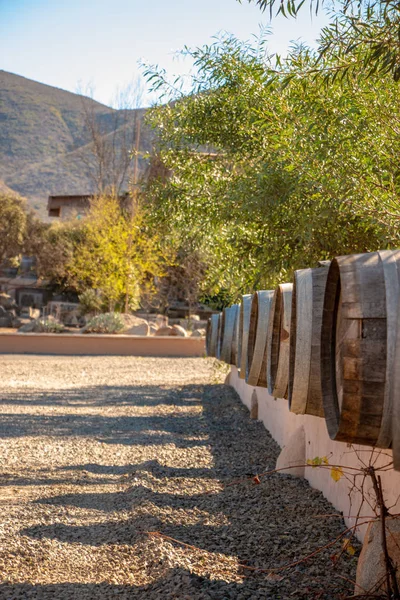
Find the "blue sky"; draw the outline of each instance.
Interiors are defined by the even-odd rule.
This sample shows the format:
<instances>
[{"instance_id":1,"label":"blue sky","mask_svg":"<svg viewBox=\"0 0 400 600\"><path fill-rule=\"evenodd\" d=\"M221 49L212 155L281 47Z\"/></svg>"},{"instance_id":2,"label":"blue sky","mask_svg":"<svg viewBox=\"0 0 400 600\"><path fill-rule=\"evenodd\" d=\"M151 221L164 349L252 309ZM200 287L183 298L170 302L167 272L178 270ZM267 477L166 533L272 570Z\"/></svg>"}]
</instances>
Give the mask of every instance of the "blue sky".
<instances>
[{"instance_id":1,"label":"blue sky","mask_svg":"<svg viewBox=\"0 0 400 600\"><path fill-rule=\"evenodd\" d=\"M300 39L312 44L322 24L326 22L324 15L312 19L306 7L297 20L278 17L269 22L269 15L261 13L258 7L243 0L243 5L234 0L82 0L0 0L0 68L51 85L75 92L80 81L83 86L93 84L95 98L106 104L110 103L117 87L123 88L140 74L139 61L160 65L170 73L182 74L189 71L190 63L174 58L174 53L185 45L198 46L211 42L214 35L221 31L227 31L244 40L257 33L260 25L272 25L273 32L270 43L271 51L284 53L292 40ZM146 96L143 103L148 104L151 97Z\"/></svg>"}]
</instances>

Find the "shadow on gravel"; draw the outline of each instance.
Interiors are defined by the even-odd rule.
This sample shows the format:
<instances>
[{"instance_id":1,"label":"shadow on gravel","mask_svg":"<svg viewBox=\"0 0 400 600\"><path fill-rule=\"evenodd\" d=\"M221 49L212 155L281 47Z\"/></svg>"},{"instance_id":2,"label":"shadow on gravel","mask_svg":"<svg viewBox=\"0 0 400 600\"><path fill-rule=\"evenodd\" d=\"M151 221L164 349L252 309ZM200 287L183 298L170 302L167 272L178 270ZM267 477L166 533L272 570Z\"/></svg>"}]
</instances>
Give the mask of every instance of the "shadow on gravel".
<instances>
[{"instance_id":1,"label":"shadow on gravel","mask_svg":"<svg viewBox=\"0 0 400 600\"><path fill-rule=\"evenodd\" d=\"M179 568L169 570L168 576L150 585L141 586L115 585L105 583L93 584L69 583L41 585L39 584L33 585L25 583L15 584L0 583L0 599L25 600L30 597L40 600L106 600L110 599L131 600L132 598L158 600L202 600L211 599L220 600L239 599L254 600L259 599L266 600L266 596L257 595L257 586L255 582L247 588L250 594L245 592L241 596L236 595L236 586L217 580L210 582L209 578L201 577ZM280 598L275 595L267 598Z\"/></svg>"},{"instance_id":2,"label":"shadow on gravel","mask_svg":"<svg viewBox=\"0 0 400 600\"><path fill-rule=\"evenodd\" d=\"M200 404L200 398L182 400L177 392L176 387L136 385L132 386L113 386L95 386L46 391L27 389L25 393L20 390L16 392L3 392L0 401L0 406L6 405L25 406L72 406L79 407L102 406L155 406L163 405L186 406L190 404Z\"/></svg>"},{"instance_id":3,"label":"shadow on gravel","mask_svg":"<svg viewBox=\"0 0 400 600\"><path fill-rule=\"evenodd\" d=\"M178 447L191 447L206 444L213 457L213 469L177 469L166 467L155 461L120 467L96 465L81 465L67 469L102 474L137 473L144 481L118 493L76 493L41 499L39 503L102 510L106 513L139 509L145 504L163 508L197 511L197 523L185 525L185 517L163 518L163 511L155 511L160 517L148 515L129 520L125 518L81 527L63 524L41 525L21 530L21 534L36 539L56 539L62 542L88 544L94 546L106 544L134 544L145 536L147 531L156 531L211 553L236 557L240 564L265 569L275 568L287 563L296 561L335 539L344 528L341 519L320 519L321 515L332 513L332 508L319 492L310 488L305 480L277 474L262 479L259 485L252 480L254 475L273 468L280 449L260 422L250 420L248 412L232 389L221 385L183 386L173 404L186 407L189 401L203 406L202 418L186 416L121 418L87 417L87 423L78 422L88 435L101 436L104 443L147 444L173 443ZM89 586L74 584L55 586L35 586L34 598L106 598L118 593L122 597L191 599L289 599L294 598L336 600L346 597L352 589L352 584L337 576L338 572L350 580L355 578L356 558L344 555L335 566L330 557L341 549L339 544L334 548L329 548L307 563L300 563L277 577L242 569L243 583L235 583L198 576L182 568L171 569L168 576L146 587ZM146 473L157 479L212 477L226 486L217 494L191 494L183 479L177 493L156 493L146 486ZM70 423L52 416L49 423L10 422L4 429L14 428L14 435L21 426L25 432L36 428L62 435L73 435L78 424L73 414ZM227 486L237 478L244 479L243 483ZM21 597L31 588L21 585ZM184 439L197 436L203 440Z\"/></svg>"},{"instance_id":4,"label":"shadow on gravel","mask_svg":"<svg viewBox=\"0 0 400 600\"><path fill-rule=\"evenodd\" d=\"M150 417L140 416L130 417L124 416L112 417L97 415L46 415L12 414L2 413L0 427L0 438L6 438L32 436L91 437L103 443L133 445L160 445L172 443L181 448L205 445L208 440L200 439L185 439L205 435L205 425L201 417L191 416L166 415L165 417Z\"/></svg>"},{"instance_id":5,"label":"shadow on gravel","mask_svg":"<svg viewBox=\"0 0 400 600\"><path fill-rule=\"evenodd\" d=\"M152 477L165 478L169 478L174 477L179 478L184 477L207 478L211 478L216 475L211 469L203 468L181 468L164 466L160 464L158 460L151 460L140 463L120 466L109 465L89 464L67 467L63 467L60 471L86 471L95 474L121 475L132 474L144 470L151 473Z\"/></svg>"}]
</instances>

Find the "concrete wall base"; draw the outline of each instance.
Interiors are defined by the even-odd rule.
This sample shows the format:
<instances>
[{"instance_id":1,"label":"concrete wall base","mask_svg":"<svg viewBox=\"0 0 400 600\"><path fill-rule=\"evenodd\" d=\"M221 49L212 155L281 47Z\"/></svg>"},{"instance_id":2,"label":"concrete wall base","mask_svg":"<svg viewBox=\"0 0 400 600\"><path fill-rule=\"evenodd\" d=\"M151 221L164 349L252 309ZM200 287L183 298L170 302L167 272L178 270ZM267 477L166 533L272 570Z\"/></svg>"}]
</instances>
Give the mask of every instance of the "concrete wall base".
<instances>
[{"instance_id":1,"label":"concrete wall base","mask_svg":"<svg viewBox=\"0 0 400 600\"><path fill-rule=\"evenodd\" d=\"M277 460L276 467L280 472L303 478L305 477L306 451L306 444L304 426L300 425L292 434L285 445L284 445L280 454Z\"/></svg>"},{"instance_id":2,"label":"concrete wall base","mask_svg":"<svg viewBox=\"0 0 400 600\"><path fill-rule=\"evenodd\" d=\"M256 388L258 404L258 418L281 447L287 446L287 455L292 444L291 437L302 426L304 431L304 475L313 487L320 490L336 509L343 514L345 520L349 527L370 519L372 510L370 504L375 505L374 488L367 477L363 483L364 477L362 469L371 463L377 468L392 464L393 459L391 450L374 449L368 446L354 445L334 441L329 438L324 418L305 415L297 415L288 411L288 400L272 398L265 388L249 386L239 377L237 367L232 367L229 383L236 390L243 403L251 410L251 398ZM386 504L391 507L392 514L400 513L400 473L389 467L384 471L380 471ZM347 476L342 476L339 481L335 481L332 470L332 465L340 465L344 471L349 467ZM315 466L307 465L307 460L311 461L317 457L326 459L330 465ZM364 537L367 525L357 526L356 535L361 541ZM364 502L360 490L353 487L354 481L358 488L363 485L363 494L368 501ZM288 458L283 455L282 462Z\"/></svg>"}]
</instances>

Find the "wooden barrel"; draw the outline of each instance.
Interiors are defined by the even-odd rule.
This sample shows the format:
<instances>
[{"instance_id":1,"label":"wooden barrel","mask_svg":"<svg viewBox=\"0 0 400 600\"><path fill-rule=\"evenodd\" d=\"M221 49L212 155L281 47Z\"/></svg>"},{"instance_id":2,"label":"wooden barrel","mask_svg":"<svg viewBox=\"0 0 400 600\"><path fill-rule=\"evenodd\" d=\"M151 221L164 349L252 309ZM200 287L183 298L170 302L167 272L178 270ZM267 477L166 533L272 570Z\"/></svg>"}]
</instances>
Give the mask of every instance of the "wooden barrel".
<instances>
[{"instance_id":1,"label":"wooden barrel","mask_svg":"<svg viewBox=\"0 0 400 600\"><path fill-rule=\"evenodd\" d=\"M238 305L234 305L224 309L222 314L220 340L220 348L219 359L227 364L231 364L232 360L232 343L238 308Z\"/></svg>"},{"instance_id":2,"label":"wooden barrel","mask_svg":"<svg viewBox=\"0 0 400 600\"><path fill-rule=\"evenodd\" d=\"M217 350L218 332L219 323L220 315L218 314L213 314L209 320L208 319L206 334L206 350L207 356L212 357L216 357Z\"/></svg>"},{"instance_id":3,"label":"wooden barrel","mask_svg":"<svg viewBox=\"0 0 400 600\"><path fill-rule=\"evenodd\" d=\"M307 414L324 417L322 398L320 363L320 345L324 296L329 264L316 268L299 270L295 271L293 287L290 332L290 350L288 391L289 409L296 414Z\"/></svg>"},{"instance_id":4,"label":"wooden barrel","mask_svg":"<svg viewBox=\"0 0 400 600\"><path fill-rule=\"evenodd\" d=\"M247 362L248 356L247 354L250 319L252 294L247 294L242 296L239 314L239 326L238 349L238 359L239 377L244 380L246 376Z\"/></svg>"},{"instance_id":5,"label":"wooden barrel","mask_svg":"<svg viewBox=\"0 0 400 600\"><path fill-rule=\"evenodd\" d=\"M275 397L286 398L287 394L289 367L289 349L292 294L293 283L287 283L285 284L280 284L274 293L269 323L267 347L267 383L269 393Z\"/></svg>"},{"instance_id":6,"label":"wooden barrel","mask_svg":"<svg viewBox=\"0 0 400 600\"><path fill-rule=\"evenodd\" d=\"M396 340L397 308L399 297L400 250L337 257L333 260L329 269L325 292L321 339L321 376L324 411L329 434L332 439L381 447L390 447L392 440L392 429L394 393L394 360Z\"/></svg>"},{"instance_id":7,"label":"wooden barrel","mask_svg":"<svg viewBox=\"0 0 400 600\"><path fill-rule=\"evenodd\" d=\"M267 342L268 328L271 308L274 294L274 290L264 291L258 291L253 295L251 303L247 353L247 363L246 382L250 385L263 387L267 387L266 373L267 355Z\"/></svg>"}]
</instances>

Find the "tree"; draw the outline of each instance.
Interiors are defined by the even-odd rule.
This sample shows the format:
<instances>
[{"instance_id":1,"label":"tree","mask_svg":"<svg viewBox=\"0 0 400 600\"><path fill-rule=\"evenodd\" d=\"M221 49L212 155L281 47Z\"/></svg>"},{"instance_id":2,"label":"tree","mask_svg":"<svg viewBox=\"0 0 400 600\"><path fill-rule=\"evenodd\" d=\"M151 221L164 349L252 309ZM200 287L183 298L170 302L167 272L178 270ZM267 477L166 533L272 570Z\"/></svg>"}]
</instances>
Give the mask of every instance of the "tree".
<instances>
[{"instance_id":1,"label":"tree","mask_svg":"<svg viewBox=\"0 0 400 600\"><path fill-rule=\"evenodd\" d=\"M327 78L335 78L339 76L346 76L369 77L375 74L384 75L391 74L395 82L400 80L400 13L398 0L360 0L356 2L352 0L340 0L335 5L336 10L332 14L331 23L323 29L319 42L318 56L325 66L319 65L314 67L311 74L323 74ZM330 9L333 3L324 0L287 0L280 1L276 12L288 17L296 17L300 9L305 8L308 3L310 12L318 13L321 6ZM269 9L271 17L278 0L247 0L259 5L262 10ZM335 64L326 69L326 59L334 59Z\"/></svg>"},{"instance_id":2,"label":"tree","mask_svg":"<svg viewBox=\"0 0 400 600\"><path fill-rule=\"evenodd\" d=\"M35 270L38 278L49 280L52 286L63 291L73 287L70 278L69 267L76 247L84 242L84 231L80 222L70 222L50 224L38 220L32 212L27 215L27 221L25 238L23 246L23 252L28 255L35 257Z\"/></svg>"},{"instance_id":3,"label":"tree","mask_svg":"<svg viewBox=\"0 0 400 600\"><path fill-rule=\"evenodd\" d=\"M97 105L93 100L93 89L89 85L85 90L79 89L77 93L81 93L82 109L85 127L89 137L89 143L80 153L82 159L87 168L93 184L93 188L98 195L108 194L117 196L127 190L129 178L132 174L134 164L138 156L140 141L140 126L144 111L139 109L142 101L143 89L142 82L138 79L125 88L116 92L113 112L106 115L100 114Z\"/></svg>"},{"instance_id":4,"label":"tree","mask_svg":"<svg viewBox=\"0 0 400 600\"><path fill-rule=\"evenodd\" d=\"M123 297L128 294L130 308L137 308L140 300L141 289L147 282L160 272L160 262L157 247L157 239L154 235L150 237L146 223L145 212L139 205L135 206L133 214L124 212L116 196L99 196L93 200L89 215L82 225L83 231L83 242L76 245L69 269L70 277L80 292L89 288L98 290L108 304L110 311L117 305L122 306Z\"/></svg>"},{"instance_id":5,"label":"tree","mask_svg":"<svg viewBox=\"0 0 400 600\"><path fill-rule=\"evenodd\" d=\"M7 260L14 258L21 253L24 239L27 219L24 200L16 195L4 193L0 194L0 264Z\"/></svg>"},{"instance_id":6,"label":"tree","mask_svg":"<svg viewBox=\"0 0 400 600\"><path fill-rule=\"evenodd\" d=\"M335 80L328 87L306 73L318 67L318 56L305 47L294 47L282 65L281 73L276 71L273 58L268 55L265 38L253 46L227 35L210 46L187 51L194 61L196 72L191 93L187 95L176 93L177 85L169 86L164 74L148 67L147 76L171 103L151 109L149 118L159 135L159 154L171 175L168 179L156 178L150 183L147 192L159 230L171 244L186 239L207 258L202 292L213 296L226 289L235 298L241 293L274 286L278 282L291 277L294 269L307 267L338 254L369 251L398 244L399 196L399 175L396 158L399 152L399 113L397 86L390 77L375 77L372 82L363 78L349 84Z\"/></svg>"}]
</instances>

